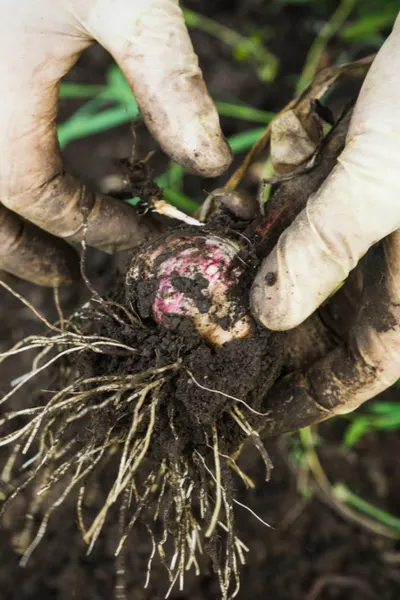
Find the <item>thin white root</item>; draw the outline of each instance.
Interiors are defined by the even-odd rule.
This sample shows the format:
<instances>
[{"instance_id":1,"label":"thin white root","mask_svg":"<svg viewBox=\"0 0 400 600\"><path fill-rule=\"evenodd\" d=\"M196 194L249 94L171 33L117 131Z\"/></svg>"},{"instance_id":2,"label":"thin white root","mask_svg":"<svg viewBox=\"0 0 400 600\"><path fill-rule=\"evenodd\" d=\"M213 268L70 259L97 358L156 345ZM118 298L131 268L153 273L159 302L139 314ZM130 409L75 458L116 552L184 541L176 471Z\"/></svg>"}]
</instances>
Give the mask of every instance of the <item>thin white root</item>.
<instances>
[{"instance_id":1,"label":"thin white root","mask_svg":"<svg viewBox=\"0 0 400 600\"><path fill-rule=\"evenodd\" d=\"M214 456L215 466L215 471L216 493L215 506L211 521L209 526L205 534L205 538L209 538L213 533L217 524L221 508L222 499L221 476L221 471L219 455L218 440L218 435L215 423L212 425L213 441Z\"/></svg>"}]
</instances>

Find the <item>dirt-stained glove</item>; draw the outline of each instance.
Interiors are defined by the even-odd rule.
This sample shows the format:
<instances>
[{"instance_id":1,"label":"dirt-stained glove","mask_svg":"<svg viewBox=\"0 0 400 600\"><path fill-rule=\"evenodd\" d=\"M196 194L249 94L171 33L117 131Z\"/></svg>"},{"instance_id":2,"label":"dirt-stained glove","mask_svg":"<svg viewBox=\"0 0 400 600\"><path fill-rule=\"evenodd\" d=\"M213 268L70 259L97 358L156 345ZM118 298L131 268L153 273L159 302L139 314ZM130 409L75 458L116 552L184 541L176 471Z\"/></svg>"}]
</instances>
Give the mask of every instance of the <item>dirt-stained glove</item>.
<instances>
[{"instance_id":1,"label":"dirt-stained glove","mask_svg":"<svg viewBox=\"0 0 400 600\"><path fill-rule=\"evenodd\" d=\"M88 218L87 243L108 252L130 248L139 242L149 233L148 227L128 205L92 192L63 171L55 124L59 81L71 68L85 49L97 41L113 55L131 86L147 125L165 151L180 164L204 176L216 176L226 169L231 160L231 153L221 132L217 111L207 92L177 0L26 0L2 0L0 12L0 79L2 83L0 119L0 268L39 284L60 286L75 277L76 258L70 246L58 238L78 242L82 237L85 212Z\"/></svg>"},{"instance_id":2,"label":"dirt-stained glove","mask_svg":"<svg viewBox=\"0 0 400 600\"><path fill-rule=\"evenodd\" d=\"M332 173L293 223L281 236L276 247L263 263L252 289L253 312L266 327L276 330L288 330L303 322L336 290L372 246L374 255L365 257L353 273L352 288L345 303L334 300L338 320L347 318L346 311L353 311L353 319L343 340L333 348L321 340L319 325L315 331L316 314L302 326L304 333L310 325L309 334L304 346L325 347L324 355L311 365L308 360L298 362L303 370L287 378L274 392L277 407L281 410L286 429L302 426L337 413L348 412L394 383L400 374L400 17L398 17L392 33L378 54L366 78L353 115L345 147ZM348 282L337 296L343 299L350 286ZM355 298L358 304L354 310Z\"/></svg>"}]
</instances>

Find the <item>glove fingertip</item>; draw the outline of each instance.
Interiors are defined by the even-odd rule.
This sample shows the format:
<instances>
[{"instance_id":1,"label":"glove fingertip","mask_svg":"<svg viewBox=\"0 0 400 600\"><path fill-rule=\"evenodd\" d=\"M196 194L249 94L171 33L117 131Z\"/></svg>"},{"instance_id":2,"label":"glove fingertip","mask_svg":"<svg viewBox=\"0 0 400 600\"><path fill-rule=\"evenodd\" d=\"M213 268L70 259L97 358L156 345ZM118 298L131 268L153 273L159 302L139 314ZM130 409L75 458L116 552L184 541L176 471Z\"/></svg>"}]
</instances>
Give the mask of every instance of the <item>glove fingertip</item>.
<instances>
[{"instance_id":1,"label":"glove fingertip","mask_svg":"<svg viewBox=\"0 0 400 600\"><path fill-rule=\"evenodd\" d=\"M301 293L299 285L293 283L278 269L272 254L262 265L255 279L251 290L250 299L251 310L253 315L259 323L265 327L274 331L283 331L293 329L301 323L317 308L311 307L309 303L305 303Z\"/></svg>"},{"instance_id":2,"label":"glove fingertip","mask_svg":"<svg viewBox=\"0 0 400 600\"><path fill-rule=\"evenodd\" d=\"M192 147L184 142L177 147L172 140L165 144L165 149L170 156L179 164L195 174L210 178L217 177L226 171L233 159L232 153L222 134L210 135L200 130L197 136L196 142Z\"/></svg>"}]
</instances>

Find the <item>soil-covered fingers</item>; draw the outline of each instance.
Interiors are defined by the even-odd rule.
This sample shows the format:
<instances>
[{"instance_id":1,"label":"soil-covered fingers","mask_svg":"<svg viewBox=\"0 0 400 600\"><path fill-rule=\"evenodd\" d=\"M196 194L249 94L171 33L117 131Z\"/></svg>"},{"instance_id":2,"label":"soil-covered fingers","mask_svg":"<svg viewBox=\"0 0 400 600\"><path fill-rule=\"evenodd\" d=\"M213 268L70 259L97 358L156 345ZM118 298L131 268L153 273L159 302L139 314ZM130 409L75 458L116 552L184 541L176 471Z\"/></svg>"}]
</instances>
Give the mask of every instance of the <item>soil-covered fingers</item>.
<instances>
[{"instance_id":1,"label":"soil-covered fingers","mask_svg":"<svg viewBox=\"0 0 400 600\"><path fill-rule=\"evenodd\" d=\"M400 17L392 33L378 54L366 78L352 118L345 148L338 160L338 165L317 192L309 200L307 206L280 238L276 247L262 265L253 287L253 312L266 327L278 330L290 329L303 321L336 289L370 247L400 226L400 180L398 176L400 165L400 106L398 100L400 92ZM267 285L273 279L274 285Z\"/></svg>"},{"instance_id":2,"label":"soil-covered fingers","mask_svg":"<svg viewBox=\"0 0 400 600\"><path fill-rule=\"evenodd\" d=\"M0 269L36 284L56 287L70 283L79 278L79 261L78 256L74 249L66 243L40 230L34 226L22 220L12 212L0 205Z\"/></svg>"},{"instance_id":3,"label":"soil-covered fingers","mask_svg":"<svg viewBox=\"0 0 400 600\"><path fill-rule=\"evenodd\" d=\"M217 176L227 168L231 161L231 153L220 128L217 110L207 91L199 65L188 34L178 0L150 0L146 1L118 0L111 3L107 0L96 0L86 12L84 22L90 34L109 50L121 67L133 90L147 125L165 151L180 164L193 171L205 176Z\"/></svg>"},{"instance_id":4,"label":"soil-covered fingers","mask_svg":"<svg viewBox=\"0 0 400 600\"><path fill-rule=\"evenodd\" d=\"M277 384L267 396L266 403L270 415L266 422L266 433L273 435L286 431L291 431L328 418L334 415L350 412L391 385L398 379L400 371L400 231L396 231L372 249L363 260L362 268L364 281L361 302L351 327L346 338L306 370L289 375Z\"/></svg>"}]
</instances>

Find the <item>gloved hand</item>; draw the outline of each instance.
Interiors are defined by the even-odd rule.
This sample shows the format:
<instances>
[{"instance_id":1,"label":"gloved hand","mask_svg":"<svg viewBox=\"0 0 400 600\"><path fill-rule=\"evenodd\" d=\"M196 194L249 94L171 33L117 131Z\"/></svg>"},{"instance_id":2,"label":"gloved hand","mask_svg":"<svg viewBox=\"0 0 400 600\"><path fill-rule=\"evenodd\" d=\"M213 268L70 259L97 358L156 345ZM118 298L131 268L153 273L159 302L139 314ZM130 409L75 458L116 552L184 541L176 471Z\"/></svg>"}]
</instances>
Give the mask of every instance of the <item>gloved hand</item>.
<instances>
[{"instance_id":1,"label":"gloved hand","mask_svg":"<svg viewBox=\"0 0 400 600\"><path fill-rule=\"evenodd\" d=\"M281 429L294 429L328 417L334 414L348 412L394 383L400 375L400 17L398 17L392 33L378 54L368 74L357 102L348 134L346 146L329 178L309 200L306 208L281 236L276 247L263 263L252 289L253 312L266 327L276 330L288 330L307 320L300 328L290 333L299 372L288 377L273 391L270 404L281 414ZM348 320L347 329L341 331L339 342L333 346L327 340L320 319L321 311L307 319L342 283L369 249L380 242L352 273L351 280L327 305L336 324ZM270 433L277 432L271 424ZM280 423L276 413L275 422Z\"/></svg>"},{"instance_id":2,"label":"gloved hand","mask_svg":"<svg viewBox=\"0 0 400 600\"><path fill-rule=\"evenodd\" d=\"M147 125L165 151L180 164L204 176L216 176L226 169L231 160L231 154L220 129L217 111L207 92L177 0L27 0L3 0L0 11L0 79L2 83L0 113L0 268L39 284L58 285L68 282L75 276L77 261L72 248L57 237L76 242L82 239L85 212L88 218L87 243L107 251L127 249L140 242L150 229L127 204L94 193L64 172L57 140L55 124L59 81L71 68L85 49L97 41L113 55L131 86Z\"/></svg>"}]
</instances>

